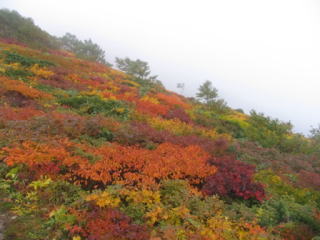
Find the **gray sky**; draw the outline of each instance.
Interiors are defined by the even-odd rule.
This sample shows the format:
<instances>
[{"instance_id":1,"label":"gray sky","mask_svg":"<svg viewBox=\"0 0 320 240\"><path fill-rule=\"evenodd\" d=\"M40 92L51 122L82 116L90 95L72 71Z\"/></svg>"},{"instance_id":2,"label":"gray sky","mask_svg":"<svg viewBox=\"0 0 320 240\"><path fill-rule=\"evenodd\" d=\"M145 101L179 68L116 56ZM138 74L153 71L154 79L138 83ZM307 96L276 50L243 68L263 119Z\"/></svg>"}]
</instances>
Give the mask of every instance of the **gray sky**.
<instances>
[{"instance_id":1,"label":"gray sky","mask_svg":"<svg viewBox=\"0 0 320 240\"><path fill-rule=\"evenodd\" d=\"M113 62L114 56L136 58L149 62L153 74L158 74L160 79L168 89L177 91L176 83L185 82L185 95L194 96L199 85L206 80L211 80L218 89L221 96L234 108L242 108L247 112L252 109L284 121L291 121L295 126L295 131L307 134L311 126L317 126L320 121L320 88L320 0L174 0L65 0L0 0L0 7L17 10L21 15L33 18L36 24L53 35L61 36L66 32L70 32L82 39L91 39L105 49L108 61Z\"/></svg>"}]
</instances>

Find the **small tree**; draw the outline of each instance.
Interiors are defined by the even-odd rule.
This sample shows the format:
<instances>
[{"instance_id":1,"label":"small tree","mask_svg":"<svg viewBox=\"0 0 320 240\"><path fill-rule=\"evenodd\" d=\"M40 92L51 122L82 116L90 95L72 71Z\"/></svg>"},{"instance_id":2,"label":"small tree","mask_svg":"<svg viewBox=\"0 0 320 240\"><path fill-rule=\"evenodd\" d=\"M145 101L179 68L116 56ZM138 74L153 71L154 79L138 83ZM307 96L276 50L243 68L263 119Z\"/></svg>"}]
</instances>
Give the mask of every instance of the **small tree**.
<instances>
[{"instance_id":1,"label":"small tree","mask_svg":"<svg viewBox=\"0 0 320 240\"><path fill-rule=\"evenodd\" d=\"M196 94L197 98L204 102L204 103L209 104L215 102L217 97L218 97L218 90L214 87L212 86L212 82L208 80L201 85L200 86L198 90L198 93Z\"/></svg>"},{"instance_id":2,"label":"small tree","mask_svg":"<svg viewBox=\"0 0 320 240\"><path fill-rule=\"evenodd\" d=\"M177 88L181 89L181 93L182 95L185 89L185 83L178 83L177 86Z\"/></svg>"},{"instance_id":3,"label":"small tree","mask_svg":"<svg viewBox=\"0 0 320 240\"><path fill-rule=\"evenodd\" d=\"M198 99L199 100L204 103L209 110L212 110L217 112L222 113L229 111L229 107L228 107L226 102L224 99L218 98L218 90L214 87L212 86L212 82L208 80L207 80L199 87L198 92L196 95Z\"/></svg>"},{"instance_id":4,"label":"small tree","mask_svg":"<svg viewBox=\"0 0 320 240\"><path fill-rule=\"evenodd\" d=\"M320 125L319 123L318 127L312 127L310 131L310 138L315 142L319 144L320 142Z\"/></svg>"},{"instance_id":5,"label":"small tree","mask_svg":"<svg viewBox=\"0 0 320 240\"><path fill-rule=\"evenodd\" d=\"M78 39L75 35L68 33L66 33L60 40L62 44L62 47L66 50L73 52L77 57L91 61L95 61L106 65L111 66L105 59L105 52L100 46L95 43L93 43L91 39L82 41Z\"/></svg>"},{"instance_id":6,"label":"small tree","mask_svg":"<svg viewBox=\"0 0 320 240\"><path fill-rule=\"evenodd\" d=\"M119 58L116 58L116 64L119 69L132 76L140 80L153 82L157 82L157 75L151 76L150 73L151 73L150 68L147 62L142 61L138 59L136 60L132 60L127 57L123 59Z\"/></svg>"}]
</instances>

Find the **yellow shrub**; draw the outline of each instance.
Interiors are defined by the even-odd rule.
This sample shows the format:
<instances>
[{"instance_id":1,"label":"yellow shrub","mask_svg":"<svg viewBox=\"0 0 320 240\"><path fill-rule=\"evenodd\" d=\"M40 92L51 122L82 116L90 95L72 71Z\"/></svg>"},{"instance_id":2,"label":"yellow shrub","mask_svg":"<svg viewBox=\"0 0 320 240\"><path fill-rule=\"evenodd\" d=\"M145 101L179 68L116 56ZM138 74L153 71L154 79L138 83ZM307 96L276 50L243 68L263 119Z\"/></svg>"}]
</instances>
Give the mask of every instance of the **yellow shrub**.
<instances>
[{"instance_id":1,"label":"yellow shrub","mask_svg":"<svg viewBox=\"0 0 320 240\"><path fill-rule=\"evenodd\" d=\"M157 191L152 191L144 189L137 191L124 189L122 190L121 190L120 194L126 196L126 200L129 202L137 203L141 203L146 204L147 207L151 207L155 205L160 203L160 193Z\"/></svg>"},{"instance_id":2,"label":"yellow shrub","mask_svg":"<svg viewBox=\"0 0 320 240\"><path fill-rule=\"evenodd\" d=\"M154 104L160 104L159 100L153 97L147 96L147 95L142 98L140 99L143 101L150 102Z\"/></svg>"},{"instance_id":3,"label":"yellow shrub","mask_svg":"<svg viewBox=\"0 0 320 240\"><path fill-rule=\"evenodd\" d=\"M48 70L44 68L42 68L37 64L33 65L30 69L30 71L38 77L47 78L51 77L51 76L55 74L53 72Z\"/></svg>"},{"instance_id":4,"label":"yellow shrub","mask_svg":"<svg viewBox=\"0 0 320 240\"><path fill-rule=\"evenodd\" d=\"M129 80L125 80L121 82L123 83L127 83L135 87L138 87L142 86L138 83L134 81Z\"/></svg>"},{"instance_id":5,"label":"yellow shrub","mask_svg":"<svg viewBox=\"0 0 320 240\"><path fill-rule=\"evenodd\" d=\"M224 115L220 117L223 121L224 120L236 123L243 128L245 128L249 127L249 123L247 122L248 118L248 116L244 114L235 111L231 113L233 114Z\"/></svg>"},{"instance_id":6,"label":"yellow shrub","mask_svg":"<svg viewBox=\"0 0 320 240\"><path fill-rule=\"evenodd\" d=\"M208 220L206 226L201 227L201 235L210 239L232 240L236 239L243 240L268 240L268 235L265 230L258 225L250 223L246 223L241 221L236 222L230 221L227 217L218 215Z\"/></svg>"},{"instance_id":7,"label":"yellow shrub","mask_svg":"<svg viewBox=\"0 0 320 240\"><path fill-rule=\"evenodd\" d=\"M120 198L112 196L111 194L105 191L100 193L95 193L91 194L86 197L86 201L95 201L96 203L99 207L118 207L120 203Z\"/></svg>"},{"instance_id":8,"label":"yellow shrub","mask_svg":"<svg viewBox=\"0 0 320 240\"><path fill-rule=\"evenodd\" d=\"M226 134L219 134L213 129L208 129L201 127L188 124L177 119L169 119L171 120L163 119L158 117L154 117L152 118L148 118L147 121L150 125L156 129L161 130L165 130L171 132L176 135L197 135L210 138L214 140L220 137L224 137L228 140L232 140L230 136Z\"/></svg>"}]
</instances>

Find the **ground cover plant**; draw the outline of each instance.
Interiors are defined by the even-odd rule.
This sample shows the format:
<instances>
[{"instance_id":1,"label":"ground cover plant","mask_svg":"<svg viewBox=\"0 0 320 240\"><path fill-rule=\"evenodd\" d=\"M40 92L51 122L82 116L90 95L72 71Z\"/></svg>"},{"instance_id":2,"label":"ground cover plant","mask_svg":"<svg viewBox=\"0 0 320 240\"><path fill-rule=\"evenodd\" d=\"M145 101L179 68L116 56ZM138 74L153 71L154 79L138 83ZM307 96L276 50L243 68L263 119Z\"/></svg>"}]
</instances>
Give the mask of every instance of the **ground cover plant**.
<instances>
[{"instance_id":1,"label":"ground cover plant","mask_svg":"<svg viewBox=\"0 0 320 240\"><path fill-rule=\"evenodd\" d=\"M9 240L70 239L74 240L87 239L95 240L110 239L191 240L227 239L259 240L270 239L318 239L320 235L320 169L319 142L293 133L291 125L253 111L250 115L232 109L216 101L197 101L166 90L154 77L145 77L120 71L101 63L76 58L74 53L38 50L18 43L2 40L0 44L0 213L7 215L4 238Z\"/></svg>"}]
</instances>

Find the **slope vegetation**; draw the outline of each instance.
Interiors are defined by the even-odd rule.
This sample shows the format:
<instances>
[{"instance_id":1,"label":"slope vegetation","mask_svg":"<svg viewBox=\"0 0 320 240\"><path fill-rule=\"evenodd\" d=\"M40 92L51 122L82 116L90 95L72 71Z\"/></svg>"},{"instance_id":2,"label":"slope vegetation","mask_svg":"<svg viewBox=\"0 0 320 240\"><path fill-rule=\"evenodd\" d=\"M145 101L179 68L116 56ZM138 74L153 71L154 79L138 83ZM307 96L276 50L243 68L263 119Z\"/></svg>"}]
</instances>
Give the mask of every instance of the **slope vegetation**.
<instances>
[{"instance_id":1,"label":"slope vegetation","mask_svg":"<svg viewBox=\"0 0 320 240\"><path fill-rule=\"evenodd\" d=\"M314 142L292 132L290 125L254 112L249 115L227 108L220 110L166 90L158 83L138 80L132 76L98 63L77 59L71 53L57 51L45 52L6 42L0 43L0 211L16 216L6 227L4 239L70 239L74 240L131 239L175 240L180 239L311 239L320 234L320 173L319 146Z\"/></svg>"}]
</instances>

